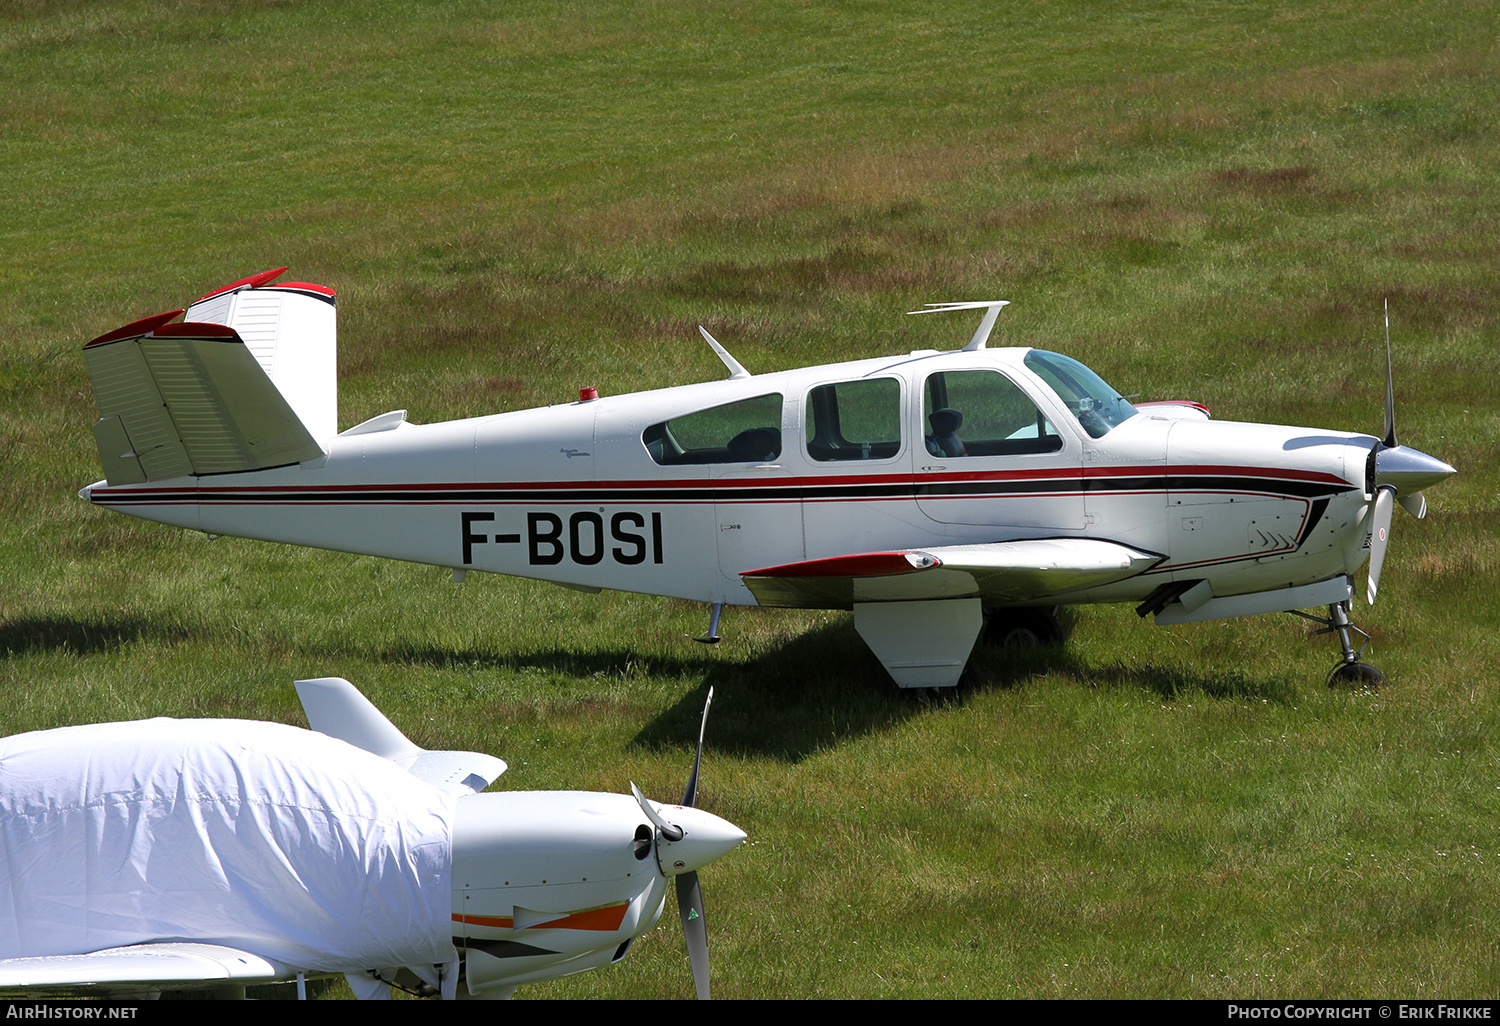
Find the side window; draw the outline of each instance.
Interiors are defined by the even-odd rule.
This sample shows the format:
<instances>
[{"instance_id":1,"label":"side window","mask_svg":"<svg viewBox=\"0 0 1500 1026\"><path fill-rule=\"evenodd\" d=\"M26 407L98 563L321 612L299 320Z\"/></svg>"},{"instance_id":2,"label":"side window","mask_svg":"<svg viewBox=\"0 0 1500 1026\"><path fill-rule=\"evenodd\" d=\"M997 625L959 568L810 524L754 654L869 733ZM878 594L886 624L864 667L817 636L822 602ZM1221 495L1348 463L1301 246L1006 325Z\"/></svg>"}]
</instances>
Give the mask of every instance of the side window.
<instances>
[{"instance_id":1,"label":"side window","mask_svg":"<svg viewBox=\"0 0 1500 1026\"><path fill-rule=\"evenodd\" d=\"M924 399L927 450L933 455L953 457L1055 452L1062 448L1062 438L1029 397L1006 376L996 371L980 370L934 373L927 378Z\"/></svg>"},{"instance_id":2,"label":"side window","mask_svg":"<svg viewBox=\"0 0 1500 1026\"><path fill-rule=\"evenodd\" d=\"M737 463L761 463L775 460L781 453L781 424L783 397L779 394L768 394L692 413L650 426L643 432L642 441L655 462L662 465Z\"/></svg>"},{"instance_id":3,"label":"side window","mask_svg":"<svg viewBox=\"0 0 1500 1026\"><path fill-rule=\"evenodd\" d=\"M819 386L809 392L806 407L806 448L811 459L823 462L853 460L883 459L895 456L901 450L901 406L900 383L891 377L857 380Z\"/></svg>"}]
</instances>

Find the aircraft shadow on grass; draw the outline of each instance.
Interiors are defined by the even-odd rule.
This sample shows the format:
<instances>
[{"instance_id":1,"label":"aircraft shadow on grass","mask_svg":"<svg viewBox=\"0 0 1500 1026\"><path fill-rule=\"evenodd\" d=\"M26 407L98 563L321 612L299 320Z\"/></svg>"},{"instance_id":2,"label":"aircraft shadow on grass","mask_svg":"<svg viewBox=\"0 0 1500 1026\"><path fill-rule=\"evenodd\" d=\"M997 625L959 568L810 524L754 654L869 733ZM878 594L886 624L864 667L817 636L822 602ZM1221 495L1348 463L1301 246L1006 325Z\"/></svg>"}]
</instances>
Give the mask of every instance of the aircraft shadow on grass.
<instances>
[{"instance_id":1,"label":"aircraft shadow on grass","mask_svg":"<svg viewBox=\"0 0 1500 1026\"><path fill-rule=\"evenodd\" d=\"M506 652L490 648L455 648L396 639L373 654L379 662L447 670L513 672L538 671L579 679L637 674L702 681L639 731L632 743L651 750L676 747L697 720L707 687L716 688L716 711L710 726L710 743L721 750L795 763L850 739L881 732L916 715L922 707L907 694L890 692L883 679L881 666L860 640L850 620L836 620L744 657L727 659L694 647L674 655L643 654L624 646L589 650L547 649ZM985 690L1019 688L1043 675L1061 675L1101 688L1136 688L1169 700L1197 692L1211 698L1290 701L1296 687L1281 677L1226 669L1198 669L1161 663L1104 665L1078 658L1060 644L1019 651L979 645L962 686L945 693L942 702L961 705ZM0 625L0 643L7 655L58 651L86 654L117 650L137 643L192 642L194 633L180 624L152 617L126 615L112 618L55 616L10 620ZM351 654L341 648L317 654L334 673Z\"/></svg>"},{"instance_id":2,"label":"aircraft shadow on grass","mask_svg":"<svg viewBox=\"0 0 1500 1026\"><path fill-rule=\"evenodd\" d=\"M32 653L71 652L87 654L118 650L135 643L176 643L193 641L194 633L182 624L149 617L126 615L111 617L61 615L7 619L0 623L0 648L8 657Z\"/></svg>"},{"instance_id":3,"label":"aircraft shadow on grass","mask_svg":"<svg viewBox=\"0 0 1500 1026\"><path fill-rule=\"evenodd\" d=\"M1040 675L1053 674L1072 678L1098 689L1134 689L1151 693L1164 700L1174 700L1197 694L1210 698L1230 700L1255 699L1289 705L1296 687L1283 677L1216 669L1204 670L1158 663L1128 665L1123 663L1103 664L1080 659L1059 648L1032 653L996 654L991 661L979 662L976 669L987 676L969 686L970 691L991 687L1009 688L1021 686Z\"/></svg>"},{"instance_id":4,"label":"aircraft shadow on grass","mask_svg":"<svg viewBox=\"0 0 1500 1026\"><path fill-rule=\"evenodd\" d=\"M879 664L862 645L851 622L842 620L812 630L742 664L715 663L704 679L715 691L715 715L710 727L710 747L722 752L776 758L794 763L855 738L880 732L922 713L923 701L884 688ZM1048 645L1033 649L1014 650L980 646L972 657L970 671L958 688L932 692L936 704L961 706L987 691L1021 688L1044 676L1068 677L1095 688L1144 691L1168 702L1194 695L1225 700L1264 700L1280 704L1291 702L1297 689L1290 681L1275 675L1154 663L1140 665L1102 664L1073 655L1062 645ZM649 748L677 746L702 705L703 686L687 693L639 732L633 744Z\"/></svg>"},{"instance_id":5,"label":"aircraft shadow on grass","mask_svg":"<svg viewBox=\"0 0 1500 1026\"><path fill-rule=\"evenodd\" d=\"M451 647L400 640L381 646L371 656L389 665L417 665L441 670L525 673L538 671L579 680L644 675L701 682L639 731L632 743L651 750L679 747L698 720L707 688L715 688L714 714L709 723L710 747L796 762L852 736L871 734L910 717L917 708L909 698L890 691L879 662L868 652L849 622L833 622L765 649L727 658L696 645L683 645L678 655L643 654L623 645L599 649L573 650L557 647L507 652L487 647ZM351 656L341 648L323 653L330 666ZM536 697L544 697L549 684L538 679Z\"/></svg>"}]
</instances>

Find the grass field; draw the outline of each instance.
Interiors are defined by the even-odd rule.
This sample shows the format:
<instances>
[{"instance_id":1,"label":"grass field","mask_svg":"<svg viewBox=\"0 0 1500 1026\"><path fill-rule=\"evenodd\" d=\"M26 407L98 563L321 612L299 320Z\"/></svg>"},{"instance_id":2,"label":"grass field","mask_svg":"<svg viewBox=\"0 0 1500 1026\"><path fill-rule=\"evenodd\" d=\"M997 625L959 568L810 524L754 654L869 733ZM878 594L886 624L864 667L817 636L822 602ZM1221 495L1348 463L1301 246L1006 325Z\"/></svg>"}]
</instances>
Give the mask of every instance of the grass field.
<instances>
[{"instance_id":1,"label":"grass field","mask_svg":"<svg viewBox=\"0 0 1500 1026\"><path fill-rule=\"evenodd\" d=\"M291 680L334 673L354 681L422 746L491 750L511 763L502 786L675 793L685 779L702 693L716 687L700 803L748 831L750 844L704 872L718 997L1500 997L1500 597L1500 274L1500 9L1482 2L801 3L585 3L11 0L0 7L0 733L152 715L301 719ZM74 493L99 476L82 342L255 271L279 266L340 291L340 427L400 406L418 423L564 401L588 383L608 394L723 376L694 327L704 323L752 372L961 344L973 326L900 314L929 301L1009 298L995 341L1046 346L1083 359L1123 392L1207 402L1217 417L1379 432L1383 381L1381 303L1389 297L1401 439L1457 466L1422 523L1398 513L1378 608L1356 611L1393 686L1357 696L1323 687L1337 648L1291 616L1156 629L1123 607L1076 610L1067 646L1023 661L981 651L973 683L948 704L919 705L898 694L842 614L731 610L717 649L694 645L708 612L686 603L474 575L460 588L443 570L187 533L89 509ZM679 932L672 912L619 966L520 991L522 997L680 997L692 992Z\"/></svg>"}]
</instances>

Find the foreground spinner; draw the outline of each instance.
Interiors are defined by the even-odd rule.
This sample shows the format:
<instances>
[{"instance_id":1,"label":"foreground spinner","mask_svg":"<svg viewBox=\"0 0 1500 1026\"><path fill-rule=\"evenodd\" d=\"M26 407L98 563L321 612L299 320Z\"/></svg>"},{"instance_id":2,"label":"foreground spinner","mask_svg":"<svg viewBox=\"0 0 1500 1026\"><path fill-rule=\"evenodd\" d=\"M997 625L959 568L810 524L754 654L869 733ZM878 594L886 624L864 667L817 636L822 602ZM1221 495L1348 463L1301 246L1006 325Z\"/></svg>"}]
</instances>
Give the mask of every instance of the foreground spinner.
<instances>
[{"instance_id":1,"label":"foreground spinner","mask_svg":"<svg viewBox=\"0 0 1500 1026\"><path fill-rule=\"evenodd\" d=\"M1367 600L1374 601L1394 503L1425 516L1423 490L1455 472L1447 463L1397 443L1388 368L1385 436L1211 420L1206 408L1186 401L1133 405L1077 360L1034 348L985 348L1002 302L939 304L921 312L984 309L983 323L963 350L880 358L753 376L704 331L731 374L728 380L604 398L586 388L575 403L439 424L413 425L399 409L336 431L335 292L319 285L276 282L280 269L238 281L181 310L146 318L95 339L83 348L101 414L94 431L107 479L80 492L92 504L191 529L435 564L549 580L581 590L620 589L712 603L711 641L723 604L853 609L856 628L900 687L953 686L988 618L999 636L1055 636L1057 605L1129 601L1165 624L1322 607L1343 648L1336 676L1355 683L1380 679L1351 646L1353 573L1369 558Z\"/></svg>"}]
</instances>

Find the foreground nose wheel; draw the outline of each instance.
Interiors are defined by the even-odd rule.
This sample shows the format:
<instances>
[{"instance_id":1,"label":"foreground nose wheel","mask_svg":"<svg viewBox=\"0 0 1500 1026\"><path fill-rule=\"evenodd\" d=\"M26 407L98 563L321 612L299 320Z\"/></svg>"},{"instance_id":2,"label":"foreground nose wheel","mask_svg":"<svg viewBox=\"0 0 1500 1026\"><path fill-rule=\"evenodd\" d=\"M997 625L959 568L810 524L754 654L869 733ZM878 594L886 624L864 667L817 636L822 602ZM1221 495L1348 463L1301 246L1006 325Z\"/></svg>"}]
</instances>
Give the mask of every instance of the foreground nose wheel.
<instances>
[{"instance_id":1,"label":"foreground nose wheel","mask_svg":"<svg viewBox=\"0 0 1500 1026\"><path fill-rule=\"evenodd\" d=\"M1348 616L1349 607L1347 602L1329 605L1329 616L1325 618L1299 611L1293 611L1297 615L1324 625L1316 634L1337 633L1342 647L1342 657L1331 672L1327 682L1329 687L1352 689L1356 690L1378 688L1386 683L1385 675L1375 667L1360 660L1371 640L1368 634L1351 623ZM1359 635L1365 641L1356 652L1352 645L1350 633Z\"/></svg>"}]
</instances>

